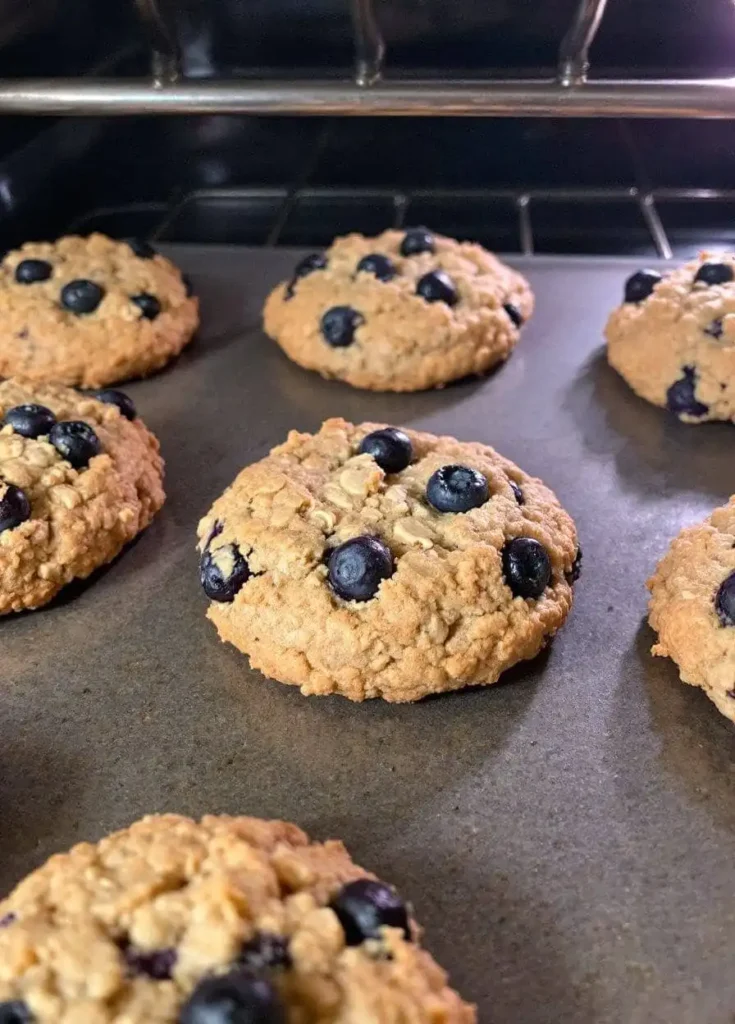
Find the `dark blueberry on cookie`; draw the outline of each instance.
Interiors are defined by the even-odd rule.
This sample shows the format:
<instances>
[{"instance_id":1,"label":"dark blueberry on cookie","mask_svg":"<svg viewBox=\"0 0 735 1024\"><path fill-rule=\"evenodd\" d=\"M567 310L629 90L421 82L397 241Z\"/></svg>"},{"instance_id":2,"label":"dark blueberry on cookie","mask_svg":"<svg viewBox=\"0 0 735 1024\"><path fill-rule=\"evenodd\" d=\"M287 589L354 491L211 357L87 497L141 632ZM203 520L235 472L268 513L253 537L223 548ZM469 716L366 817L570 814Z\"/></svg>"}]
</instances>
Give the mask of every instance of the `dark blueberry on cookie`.
<instances>
[{"instance_id":1,"label":"dark blueberry on cookie","mask_svg":"<svg viewBox=\"0 0 735 1024\"><path fill-rule=\"evenodd\" d=\"M101 452L101 445L98 437L94 430L84 421L61 421L54 426L50 432L49 439L63 459L67 460L74 468L79 469L87 466L91 458Z\"/></svg>"},{"instance_id":2,"label":"dark blueberry on cookie","mask_svg":"<svg viewBox=\"0 0 735 1024\"><path fill-rule=\"evenodd\" d=\"M16 527L31 517L31 508L28 499L23 491L15 485L9 483L4 485L0 481L0 533Z\"/></svg>"},{"instance_id":3,"label":"dark blueberry on cookie","mask_svg":"<svg viewBox=\"0 0 735 1024\"><path fill-rule=\"evenodd\" d=\"M703 329L703 333L708 335L715 339L721 338L724 329L723 326L723 322L722 318L716 318L706 327Z\"/></svg>"},{"instance_id":4,"label":"dark blueberry on cookie","mask_svg":"<svg viewBox=\"0 0 735 1024\"><path fill-rule=\"evenodd\" d=\"M388 548L377 538L365 535L354 538L342 544L331 551L328 558L328 578L333 591L340 597L346 600L367 601L374 597L382 581L390 577L394 569L392 556Z\"/></svg>"},{"instance_id":5,"label":"dark blueberry on cookie","mask_svg":"<svg viewBox=\"0 0 735 1024\"><path fill-rule=\"evenodd\" d=\"M502 552L503 573L507 584L514 596L534 599L540 597L550 582L551 576L551 563L545 548L535 539L524 537L517 537L506 544Z\"/></svg>"},{"instance_id":6,"label":"dark blueberry on cookie","mask_svg":"<svg viewBox=\"0 0 735 1024\"><path fill-rule=\"evenodd\" d=\"M401 255L406 257L416 255L427 252L432 254L435 250L435 240L433 235L429 230L424 227L417 227L407 230L401 243L400 249Z\"/></svg>"},{"instance_id":7,"label":"dark blueberry on cookie","mask_svg":"<svg viewBox=\"0 0 735 1024\"><path fill-rule=\"evenodd\" d=\"M370 455L384 472L393 474L403 471L410 463L413 457L413 452L410 439L403 431L394 427L388 427L371 432L360 442L359 453Z\"/></svg>"},{"instance_id":8,"label":"dark blueberry on cookie","mask_svg":"<svg viewBox=\"0 0 735 1024\"><path fill-rule=\"evenodd\" d=\"M384 883L367 879L359 879L345 885L333 899L329 905L337 916L345 933L345 941L348 946L358 946L368 939L380 938L380 929L385 926L402 930L407 940L411 938L408 915L405 905L395 891Z\"/></svg>"},{"instance_id":9,"label":"dark blueberry on cookie","mask_svg":"<svg viewBox=\"0 0 735 1024\"><path fill-rule=\"evenodd\" d=\"M178 1019L179 1024L282 1024L286 1019L273 986L267 981L244 972L235 970L227 974L205 977L197 986L181 1009Z\"/></svg>"},{"instance_id":10,"label":"dark blueberry on cookie","mask_svg":"<svg viewBox=\"0 0 735 1024\"><path fill-rule=\"evenodd\" d=\"M115 405L126 419L133 421L137 415L135 406L131 398L126 394L120 390L109 388L92 391L90 396L106 404Z\"/></svg>"},{"instance_id":11,"label":"dark blueberry on cookie","mask_svg":"<svg viewBox=\"0 0 735 1024\"><path fill-rule=\"evenodd\" d=\"M30 284L48 280L52 276L53 270L52 265L47 261L40 259L33 259L29 258L21 261L16 267L15 274L15 278L18 283L25 284Z\"/></svg>"},{"instance_id":12,"label":"dark blueberry on cookie","mask_svg":"<svg viewBox=\"0 0 735 1024\"><path fill-rule=\"evenodd\" d=\"M127 243L134 254L140 258L147 259L153 258L156 254L155 248L146 241L138 238L129 238Z\"/></svg>"},{"instance_id":13,"label":"dark blueberry on cookie","mask_svg":"<svg viewBox=\"0 0 735 1024\"><path fill-rule=\"evenodd\" d=\"M206 595L212 600L223 603L230 603L251 575L250 567L236 545L228 544L218 548L213 552L208 549L204 551L200 563L200 581Z\"/></svg>"},{"instance_id":14,"label":"dark blueberry on cookie","mask_svg":"<svg viewBox=\"0 0 735 1024\"><path fill-rule=\"evenodd\" d=\"M295 286L298 280L316 271L325 269L328 262L326 256L322 253L312 253L303 258L295 267L291 281L287 284L285 296L288 299L293 296Z\"/></svg>"},{"instance_id":15,"label":"dark blueberry on cookie","mask_svg":"<svg viewBox=\"0 0 735 1024\"><path fill-rule=\"evenodd\" d=\"M684 376L669 387L667 394L667 408L678 416L686 414L696 418L706 415L709 410L707 405L697 400L695 396L696 378L694 367L687 366L683 368Z\"/></svg>"},{"instance_id":16,"label":"dark blueberry on cookie","mask_svg":"<svg viewBox=\"0 0 735 1024\"><path fill-rule=\"evenodd\" d=\"M159 300L153 295L149 293L141 293L131 297L131 301L140 309L143 317L149 320L153 320L161 313L161 306Z\"/></svg>"},{"instance_id":17,"label":"dark blueberry on cookie","mask_svg":"<svg viewBox=\"0 0 735 1024\"><path fill-rule=\"evenodd\" d=\"M462 513L482 505L489 499L489 488L487 480L480 472L464 465L447 465L441 467L429 478L426 489L427 500L438 511L446 513Z\"/></svg>"},{"instance_id":18,"label":"dark blueberry on cookie","mask_svg":"<svg viewBox=\"0 0 735 1024\"><path fill-rule=\"evenodd\" d=\"M17 919L17 915L13 912L9 912L0 918L0 929L7 927L11 924Z\"/></svg>"},{"instance_id":19,"label":"dark blueberry on cookie","mask_svg":"<svg viewBox=\"0 0 735 1024\"><path fill-rule=\"evenodd\" d=\"M450 306L456 305L459 300L458 292L450 276L444 270L433 270L423 275L417 282L416 293L428 302L443 302Z\"/></svg>"},{"instance_id":20,"label":"dark blueberry on cookie","mask_svg":"<svg viewBox=\"0 0 735 1024\"><path fill-rule=\"evenodd\" d=\"M177 953L175 949L169 948L147 952L137 950L131 945L125 945L123 949L123 956L131 974L145 975L155 980L165 980L170 979L177 960Z\"/></svg>"},{"instance_id":21,"label":"dark blueberry on cookie","mask_svg":"<svg viewBox=\"0 0 735 1024\"><path fill-rule=\"evenodd\" d=\"M627 303L640 303L651 295L655 287L661 280L661 274L654 270L648 269L644 269L636 272L626 280L624 290L624 301Z\"/></svg>"},{"instance_id":22,"label":"dark blueberry on cookie","mask_svg":"<svg viewBox=\"0 0 735 1024\"><path fill-rule=\"evenodd\" d=\"M735 626L735 572L731 572L726 578L720 586L717 592L715 600L715 606L721 625L730 627Z\"/></svg>"},{"instance_id":23,"label":"dark blueberry on cookie","mask_svg":"<svg viewBox=\"0 0 735 1024\"><path fill-rule=\"evenodd\" d=\"M510 303L505 303L503 308L514 325L517 328L521 327L523 323L523 317L516 305Z\"/></svg>"},{"instance_id":24,"label":"dark blueberry on cookie","mask_svg":"<svg viewBox=\"0 0 735 1024\"><path fill-rule=\"evenodd\" d=\"M276 968L287 968L291 966L291 957L289 951L287 938L272 933L260 932L242 946L238 959L238 964L254 974L261 974L265 971Z\"/></svg>"},{"instance_id":25,"label":"dark blueberry on cookie","mask_svg":"<svg viewBox=\"0 0 735 1024\"><path fill-rule=\"evenodd\" d=\"M707 261L701 264L694 278L694 282L704 283L709 286L720 285L733 281L733 269L731 265L719 262Z\"/></svg>"},{"instance_id":26,"label":"dark blueberry on cookie","mask_svg":"<svg viewBox=\"0 0 735 1024\"><path fill-rule=\"evenodd\" d=\"M326 342L333 347L347 347L354 341L355 330L364 322L363 316L350 306L335 306L326 311L321 319L320 330Z\"/></svg>"},{"instance_id":27,"label":"dark blueberry on cookie","mask_svg":"<svg viewBox=\"0 0 735 1024\"><path fill-rule=\"evenodd\" d=\"M516 502L520 505L525 505L525 499L521 487L513 480L509 479L509 484L514 495Z\"/></svg>"},{"instance_id":28,"label":"dark blueberry on cookie","mask_svg":"<svg viewBox=\"0 0 735 1024\"><path fill-rule=\"evenodd\" d=\"M80 315L89 314L95 311L104 297L104 289L92 280L76 279L66 284L61 291L61 305L70 312Z\"/></svg>"},{"instance_id":29,"label":"dark blueberry on cookie","mask_svg":"<svg viewBox=\"0 0 735 1024\"><path fill-rule=\"evenodd\" d=\"M56 422L56 418L52 411L46 407L36 403L28 403L13 407L6 412L3 422L11 426L16 433L28 438L35 438L48 434Z\"/></svg>"},{"instance_id":30,"label":"dark blueberry on cookie","mask_svg":"<svg viewBox=\"0 0 735 1024\"><path fill-rule=\"evenodd\" d=\"M390 281L397 273L396 267L388 257L382 254L375 253L364 256L359 262L356 269L357 272L365 272L373 275L380 280L384 282Z\"/></svg>"},{"instance_id":31,"label":"dark blueberry on cookie","mask_svg":"<svg viewBox=\"0 0 735 1024\"><path fill-rule=\"evenodd\" d=\"M19 1000L0 1002L0 1024L31 1024L34 1019L29 1009L25 1003Z\"/></svg>"}]
</instances>

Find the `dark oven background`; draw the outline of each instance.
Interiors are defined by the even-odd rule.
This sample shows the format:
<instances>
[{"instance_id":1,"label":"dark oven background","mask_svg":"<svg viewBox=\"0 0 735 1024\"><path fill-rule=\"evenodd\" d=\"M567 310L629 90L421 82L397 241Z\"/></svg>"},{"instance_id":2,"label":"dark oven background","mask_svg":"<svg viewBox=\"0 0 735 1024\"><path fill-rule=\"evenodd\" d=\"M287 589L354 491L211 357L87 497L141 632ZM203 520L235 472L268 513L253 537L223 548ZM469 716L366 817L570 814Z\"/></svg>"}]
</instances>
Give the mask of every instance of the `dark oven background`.
<instances>
[{"instance_id":1,"label":"dark oven background","mask_svg":"<svg viewBox=\"0 0 735 1024\"><path fill-rule=\"evenodd\" d=\"M474 238L505 251L656 254L662 229L675 255L689 254L704 246L733 244L735 127L728 122L525 119L365 119L207 116L68 119L5 117L0 124L0 221L3 245L71 230L146 235L173 241L320 245L344 230L377 231L394 223L425 222L446 233ZM376 0L376 10L387 45L387 75L553 75L559 41L574 11L575 0ZM161 0L176 33L187 75L350 75L353 55L349 2L341 0ZM133 0L0 0L0 55L4 75L146 74L149 48ZM728 75L735 66L735 10L729 0L611 0L592 54L594 72L647 76ZM655 200L655 223L646 197Z\"/></svg>"}]
</instances>

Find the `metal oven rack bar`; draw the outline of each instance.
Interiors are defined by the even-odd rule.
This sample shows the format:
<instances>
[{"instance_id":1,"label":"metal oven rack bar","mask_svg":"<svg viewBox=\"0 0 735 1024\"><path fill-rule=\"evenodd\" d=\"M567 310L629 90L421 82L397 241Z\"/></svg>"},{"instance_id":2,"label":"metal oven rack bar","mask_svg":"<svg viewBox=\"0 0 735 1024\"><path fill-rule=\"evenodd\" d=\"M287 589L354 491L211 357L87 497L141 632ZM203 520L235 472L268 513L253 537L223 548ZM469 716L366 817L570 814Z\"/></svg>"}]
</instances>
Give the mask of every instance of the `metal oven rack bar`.
<instances>
[{"instance_id":1,"label":"metal oven rack bar","mask_svg":"<svg viewBox=\"0 0 735 1024\"><path fill-rule=\"evenodd\" d=\"M92 115L236 113L241 114L290 114L374 116L433 116L644 117L726 119L735 117L735 78L675 80L588 79L588 51L604 15L607 0L580 0L571 24L560 46L557 78L518 80L401 80L384 78L381 73L385 47L378 29L373 0L351 0L355 47L355 71L352 81L294 81L183 79L175 38L159 0L135 0L152 46L152 71L150 79L34 79L0 80L0 113Z\"/></svg>"}]
</instances>

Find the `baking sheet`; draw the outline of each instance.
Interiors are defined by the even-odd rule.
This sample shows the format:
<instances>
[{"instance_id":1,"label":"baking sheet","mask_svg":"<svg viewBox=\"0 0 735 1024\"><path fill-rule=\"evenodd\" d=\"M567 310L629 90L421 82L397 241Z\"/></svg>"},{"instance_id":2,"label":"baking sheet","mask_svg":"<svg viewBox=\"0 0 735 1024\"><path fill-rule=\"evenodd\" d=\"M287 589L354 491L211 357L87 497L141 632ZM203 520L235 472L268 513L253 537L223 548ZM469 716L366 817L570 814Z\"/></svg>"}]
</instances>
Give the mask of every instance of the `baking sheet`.
<instances>
[{"instance_id":1,"label":"baking sheet","mask_svg":"<svg viewBox=\"0 0 735 1024\"><path fill-rule=\"evenodd\" d=\"M50 608L1 621L0 887L3 891L52 853L156 811L245 813L297 821L316 837L342 837L357 860L399 887L426 926L426 943L466 997L479 1003L481 1020L495 1024L732 1022L735 1005L735 901L735 815L732 728L701 693L679 683L673 663L650 657L644 582L675 531L705 515L735 489L735 428L726 425L684 426L634 397L603 360L600 336L606 314L634 266L629 260L516 259L536 289L537 313L508 364L489 377L414 396L362 393L293 366L259 331L259 310L267 288L289 272L297 256L287 251L178 247L173 251L202 298L203 327L197 341L169 371L126 388L161 441L167 464L167 504L150 529L112 565ZM499 685L402 706L310 697L249 671L245 657L220 642L205 616L194 551L196 522L244 464L262 456L292 428L312 430L328 415L390 422L490 443L551 486L578 523L585 557L574 611L549 651Z\"/></svg>"}]
</instances>

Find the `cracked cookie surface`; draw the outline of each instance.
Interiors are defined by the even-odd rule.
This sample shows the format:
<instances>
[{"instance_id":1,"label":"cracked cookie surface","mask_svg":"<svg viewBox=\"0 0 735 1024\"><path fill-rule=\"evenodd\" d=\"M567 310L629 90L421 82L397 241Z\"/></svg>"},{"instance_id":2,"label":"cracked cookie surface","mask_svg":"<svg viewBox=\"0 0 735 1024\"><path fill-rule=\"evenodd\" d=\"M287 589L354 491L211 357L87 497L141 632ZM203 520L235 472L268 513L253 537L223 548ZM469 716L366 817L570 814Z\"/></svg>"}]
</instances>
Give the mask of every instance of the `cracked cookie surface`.
<instances>
[{"instance_id":1,"label":"cracked cookie surface","mask_svg":"<svg viewBox=\"0 0 735 1024\"><path fill-rule=\"evenodd\" d=\"M518 340L521 326L533 312L533 295L525 279L477 244L457 241L419 229L404 231L389 230L374 238L353 234L338 239L323 253L307 257L298 264L291 280L278 285L265 302L264 329L297 364L360 388L391 391L410 391L436 387L467 375L483 373L507 358Z\"/></svg>"},{"instance_id":2,"label":"cracked cookie surface","mask_svg":"<svg viewBox=\"0 0 735 1024\"><path fill-rule=\"evenodd\" d=\"M639 271L627 280L623 304L613 311L606 326L608 360L638 395L656 405L667 408L683 422L695 424L711 420L735 420L735 256L729 254L703 255L699 258L663 275L651 270Z\"/></svg>"},{"instance_id":3,"label":"cracked cookie surface","mask_svg":"<svg viewBox=\"0 0 735 1024\"><path fill-rule=\"evenodd\" d=\"M651 595L649 606L649 623L659 636L652 650L653 655L672 658L678 667L682 681L702 688L723 715L735 722L735 496L726 505L718 508L702 523L683 530L673 541L648 584Z\"/></svg>"},{"instance_id":4,"label":"cracked cookie surface","mask_svg":"<svg viewBox=\"0 0 735 1024\"><path fill-rule=\"evenodd\" d=\"M0 382L0 614L42 606L72 579L87 577L94 569L114 559L124 546L149 524L164 502L163 467L158 442L136 415L128 398L125 416L111 400L127 398L114 391L104 402L58 385L45 385L18 378Z\"/></svg>"},{"instance_id":5,"label":"cracked cookie surface","mask_svg":"<svg viewBox=\"0 0 735 1024\"><path fill-rule=\"evenodd\" d=\"M188 294L188 287L175 265L143 243L119 242L97 233L87 237L65 236L54 242L32 242L6 254L0 267L0 376L23 376L30 379L91 388L153 373L182 351L198 325L198 299Z\"/></svg>"},{"instance_id":6,"label":"cracked cookie surface","mask_svg":"<svg viewBox=\"0 0 735 1024\"><path fill-rule=\"evenodd\" d=\"M263 1024L352 1024L357 1021L387 1024L473 1024L476 1012L447 986L445 973L419 945L419 932L397 893L354 864L340 841L313 842L294 824L243 817L209 816L198 822L175 815L150 816L94 844L84 843L56 856L21 882L0 905L0 1015L10 1007L18 1016L2 1018L48 1024L194 1024L217 1020L256 1020ZM217 1016L217 999L227 998L243 1016Z\"/></svg>"},{"instance_id":7,"label":"cracked cookie surface","mask_svg":"<svg viewBox=\"0 0 735 1024\"><path fill-rule=\"evenodd\" d=\"M572 585L579 557L575 525L549 489L488 446L418 432L331 419L314 435L294 432L266 458L244 469L199 524L200 571L205 591L212 599L208 612L221 637L248 655L253 667L308 694L340 693L356 701L379 696L391 701L415 701L429 694L495 682L503 671L521 660L534 657L563 623L572 605ZM404 438L393 462L373 439L387 430Z\"/></svg>"}]
</instances>

